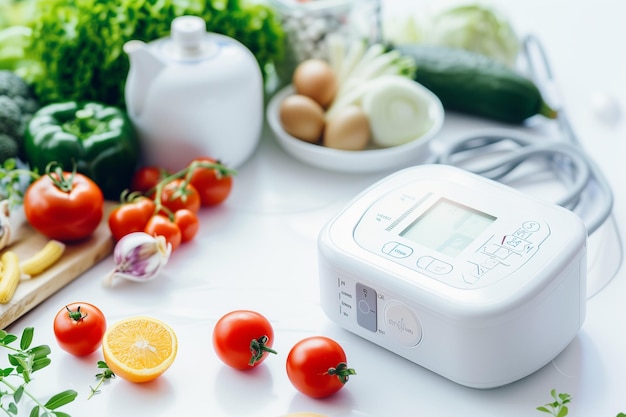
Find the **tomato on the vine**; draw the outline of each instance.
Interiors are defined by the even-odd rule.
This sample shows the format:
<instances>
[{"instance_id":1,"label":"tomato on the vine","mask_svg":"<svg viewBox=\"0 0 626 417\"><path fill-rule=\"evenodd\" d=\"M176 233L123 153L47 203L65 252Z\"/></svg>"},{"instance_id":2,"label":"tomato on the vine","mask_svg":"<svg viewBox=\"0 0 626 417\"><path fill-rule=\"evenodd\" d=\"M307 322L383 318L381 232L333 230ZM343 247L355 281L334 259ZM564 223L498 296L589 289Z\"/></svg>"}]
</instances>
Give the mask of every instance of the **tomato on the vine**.
<instances>
[{"instance_id":1,"label":"tomato on the vine","mask_svg":"<svg viewBox=\"0 0 626 417\"><path fill-rule=\"evenodd\" d=\"M193 170L190 182L198 191L201 201L202 206L212 206L221 204L230 195L233 183L233 178L229 175L220 175L217 170L203 167L198 167ZM215 163L216 160L206 157L196 158L195 161Z\"/></svg>"},{"instance_id":2,"label":"tomato on the vine","mask_svg":"<svg viewBox=\"0 0 626 417\"><path fill-rule=\"evenodd\" d=\"M71 354L77 356L84 356L93 353L100 347L106 328L106 319L104 314L99 308L92 304L84 302L74 302L60 309L54 318L53 329L57 342L62 349Z\"/></svg>"},{"instance_id":3,"label":"tomato on the vine","mask_svg":"<svg viewBox=\"0 0 626 417\"><path fill-rule=\"evenodd\" d=\"M277 353L271 348L273 344L274 332L271 324L264 316L257 312L248 310L236 310L228 313L219 319L214 328L213 335L213 345L217 355L225 364L233 368L241 370L251 369L264 361L269 353Z\"/></svg>"},{"instance_id":4,"label":"tomato on the vine","mask_svg":"<svg viewBox=\"0 0 626 417\"><path fill-rule=\"evenodd\" d=\"M348 380L350 375L354 375L355 371L347 366L346 354L341 346L335 340L322 336L313 336L301 340L293 346L287 357L286 368L289 380L298 391L312 398L322 398L330 396L340 390Z\"/></svg>"},{"instance_id":5,"label":"tomato on the vine","mask_svg":"<svg viewBox=\"0 0 626 417\"><path fill-rule=\"evenodd\" d=\"M174 214L174 222L179 228L181 232L181 242L187 242L193 239L199 230L200 225L199 220L197 216L193 211L186 209L179 209Z\"/></svg>"},{"instance_id":6,"label":"tomato on the vine","mask_svg":"<svg viewBox=\"0 0 626 417\"><path fill-rule=\"evenodd\" d=\"M54 239L65 242L71 242L83 239L91 235L99 225L104 213L104 199L103 194L99 186L85 175L74 172L63 172L60 168L55 171L43 174L28 187L24 196L24 209L26 218L32 227L50 239Z\"/></svg>"},{"instance_id":7,"label":"tomato on the vine","mask_svg":"<svg viewBox=\"0 0 626 417\"><path fill-rule=\"evenodd\" d=\"M153 188L159 183L159 181L167 176L167 172L159 167L153 166L145 166L138 169L133 176L131 183L130 191L136 191L144 193Z\"/></svg>"},{"instance_id":8,"label":"tomato on the vine","mask_svg":"<svg viewBox=\"0 0 626 417\"><path fill-rule=\"evenodd\" d=\"M170 243L172 251L176 250L180 245L182 241L182 234L178 225L171 220L167 215L157 214L150 218L144 229L145 232L153 236L157 236L160 235L164 237L168 243Z\"/></svg>"},{"instance_id":9,"label":"tomato on the vine","mask_svg":"<svg viewBox=\"0 0 626 417\"><path fill-rule=\"evenodd\" d=\"M150 219L155 213L156 205L153 200L146 197L139 197L128 202L125 202L115 207L110 213L108 219L109 228L116 242L124 236L132 232L144 231L145 227Z\"/></svg>"},{"instance_id":10,"label":"tomato on the vine","mask_svg":"<svg viewBox=\"0 0 626 417\"><path fill-rule=\"evenodd\" d=\"M195 213L199 211L201 204L199 193L193 185L189 183L185 185L185 181L181 179L175 179L164 185L161 195L161 204L169 209L172 213L182 209L187 209Z\"/></svg>"}]
</instances>

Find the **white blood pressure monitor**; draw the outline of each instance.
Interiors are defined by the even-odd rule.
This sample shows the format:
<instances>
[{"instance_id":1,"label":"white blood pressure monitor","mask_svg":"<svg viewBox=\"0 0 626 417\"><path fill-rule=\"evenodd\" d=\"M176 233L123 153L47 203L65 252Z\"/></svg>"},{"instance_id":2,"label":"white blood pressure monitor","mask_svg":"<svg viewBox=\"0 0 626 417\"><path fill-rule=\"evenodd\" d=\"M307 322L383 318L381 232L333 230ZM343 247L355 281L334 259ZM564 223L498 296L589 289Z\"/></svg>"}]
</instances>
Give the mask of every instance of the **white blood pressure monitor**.
<instances>
[{"instance_id":1,"label":"white blood pressure monitor","mask_svg":"<svg viewBox=\"0 0 626 417\"><path fill-rule=\"evenodd\" d=\"M422 165L399 171L369 187L355 198L321 230L318 242L321 303L325 312L332 320L360 336L457 383L474 388L492 388L516 381L534 372L557 356L575 337L584 320L586 300L586 227L577 215L561 207L534 198L502 184L451 166L443 165Z\"/></svg>"}]
</instances>

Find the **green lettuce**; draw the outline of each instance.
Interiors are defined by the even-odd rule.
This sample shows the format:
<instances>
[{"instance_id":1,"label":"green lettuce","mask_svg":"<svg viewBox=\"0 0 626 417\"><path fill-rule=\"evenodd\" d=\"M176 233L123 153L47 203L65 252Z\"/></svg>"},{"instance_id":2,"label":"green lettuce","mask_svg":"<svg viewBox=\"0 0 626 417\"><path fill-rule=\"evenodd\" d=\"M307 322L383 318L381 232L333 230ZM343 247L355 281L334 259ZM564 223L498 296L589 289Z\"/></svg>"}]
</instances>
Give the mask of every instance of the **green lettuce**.
<instances>
[{"instance_id":1,"label":"green lettuce","mask_svg":"<svg viewBox=\"0 0 626 417\"><path fill-rule=\"evenodd\" d=\"M265 77L270 65L283 55L283 30L272 9L262 4L249 4L236 0L122 0L112 1L92 0L37 0L35 14L29 26L32 31L31 40L25 51L25 61L29 64L19 68L18 73L31 84L40 102L45 103L67 100L93 100L124 107L124 87L129 67L129 60L122 48L127 41L134 39L149 41L169 35L172 19L182 15L196 15L206 19L208 30L235 38L247 47L255 55Z\"/></svg>"}]
</instances>

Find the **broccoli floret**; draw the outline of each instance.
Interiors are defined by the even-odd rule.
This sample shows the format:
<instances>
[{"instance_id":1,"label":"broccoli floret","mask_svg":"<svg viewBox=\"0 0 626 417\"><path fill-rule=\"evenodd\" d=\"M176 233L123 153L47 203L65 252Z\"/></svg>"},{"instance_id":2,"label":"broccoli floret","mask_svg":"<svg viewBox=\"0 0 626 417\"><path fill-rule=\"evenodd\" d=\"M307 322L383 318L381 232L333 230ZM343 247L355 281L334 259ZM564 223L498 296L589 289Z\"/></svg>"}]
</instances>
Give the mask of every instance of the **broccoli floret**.
<instances>
[{"instance_id":1,"label":"broccoli floret","mask_svg":"<svg viewBox=\"0 0 626 417\"><path fill-rule=\"evenodd\" d=\"M12 71L4 70L0 70L0 134L5 135L12 139L17 146L17 155L23 154L23 138L28 123L40 106L38 101L32 93L26 82L19 76ZM4 145L2 145L0 157L6 154ZM9 153L13 152L12 147Z\"/></svg>"},{"instance_id":2,"label":"broccoli floret","mask_svg":"<svg viewBox=\"0 0 626 417\"><path fill-rule=\"evenodd\" d=\"M5 134L13 138L18 138L23 134L22 129L22 113L19 107L12 99L5 95L0 95L0 134Z\"/></svg>"},{"instance_id":3,"label":"broccoli floret","mask_svg":"<svg viewBox=\"0 0 626 417\"><path fill-rule=\"evenodd\" d=\"M0 70L0 96L5 95L12 99L17 98L15 97L31 98L31 92L29 87L25 81L15 73L9 70Z\"/></svg>"},{"instance_id":4,"label":"broccoli floret","mask_svg":"<svg viewBox=\"0 0 626 417\"><path fill-rule=\"evenodd\" d=\"M19 151L17 142L11 137L5 134L0 133L0 163L2 163L9 158L13 158L17 157Z\"/></svg>"},{"instance_id":5,"label":"broccoli floret","mask_svg":"<svg viewBox=\"0 0 626 417\"><path fill-rule=\"evenodd\" d=\"M39 102L35 99L31 97L27 96L17 96L11 99L18 105L23 115L31 115L35 113L40 107Z\"/></svg>"}]
</instances>

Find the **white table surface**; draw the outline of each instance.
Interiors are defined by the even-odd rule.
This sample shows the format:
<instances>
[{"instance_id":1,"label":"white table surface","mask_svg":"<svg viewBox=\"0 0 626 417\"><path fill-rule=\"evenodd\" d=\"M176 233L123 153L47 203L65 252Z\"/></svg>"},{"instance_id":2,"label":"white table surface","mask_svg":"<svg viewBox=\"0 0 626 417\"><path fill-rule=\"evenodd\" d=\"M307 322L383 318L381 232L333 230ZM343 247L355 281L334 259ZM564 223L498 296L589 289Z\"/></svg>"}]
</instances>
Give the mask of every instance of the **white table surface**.
<instances>
[{"instance_id":1,"label":"white table surface","mask_svg":"<svg viewBox=\"0 0 626 417\"><path fill-rule=\"evenodd\" d=\"M31 311L7 329L18 335L25 326L35 327L35 343L50 344L52 365L36 374L30 389L44 398L68 388L78 391L77 400L61 409L74 417L203 415L208 416L280 416L291 412L313 411L331 416L440 416L525 417L543 414L534 409L550 400L550 389L571 394L570 416L613 417L626 410L623 379L626 374L626 333L622 325L626 312L626 270L623 266L588 302L587 319L575 340L551 363L525 379L497 389L479 390L460 386L403 359L338 327L324 315L319 305L316 239L321 226L359 191L389 173L345 174L324 171L298 163L281 149L266 131L255 155L239 169L231 196L221 207L201 211L201 235L175 252L160 279L145 285L121 281L111 289L102 287L102 278L114 265L109 257ZM571 119L585 147L612 184L615 195L614 216L621 236L626 236L626 190L623 185L623 161L626 154L625 75L626 3L618 0L564 0L512 2L498 1L514 20L520 33L533 33L542 40L551 59ZM177 360L163 376L153 382L136 385L117 378L104 385L100 394L87 401L90 385L95 386L96 362L103 358L100 351L80 360L60 350L54 339L51 322L58 309L73 301L89 301L101 307L110 323L131 315L144 314L160 318L173 326L180 342ZM349 365L358 371L338 395L322 401L301 396L289 383L285 370L286 354L297 341L310 335L326 335L340 342L347 353ZM223 365L212 350L211 335L216 320L228 311L242 308L257 310L270 319L276 332L275 348L279 353L251 372L238 372ZM591 105L596 94L607 94L621 105L620 117L615 124L602 119ZM593 268L603 268L617 259L604 259L605 249L599 249ZM406 7L408 2L389 0L389 6ZM590 246L602 247L603 239L596 239Z\"/></svg>"}]
</instances>

